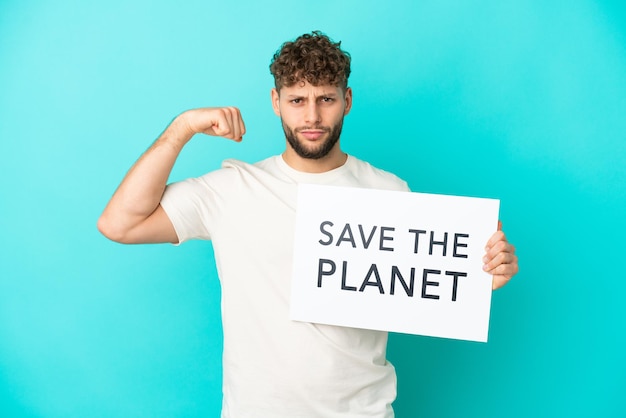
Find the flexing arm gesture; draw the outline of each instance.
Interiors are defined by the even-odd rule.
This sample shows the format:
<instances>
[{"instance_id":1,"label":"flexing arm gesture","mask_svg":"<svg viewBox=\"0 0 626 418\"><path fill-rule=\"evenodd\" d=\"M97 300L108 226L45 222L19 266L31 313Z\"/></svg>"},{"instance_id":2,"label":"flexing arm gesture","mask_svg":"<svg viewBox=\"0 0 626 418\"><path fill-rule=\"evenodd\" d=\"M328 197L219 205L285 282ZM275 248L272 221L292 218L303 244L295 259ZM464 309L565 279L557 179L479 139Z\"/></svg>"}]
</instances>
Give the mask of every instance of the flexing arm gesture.
<instances>
[{"instance_id":1,"label":"flexing arm gesture","mask_svg":"<svg viewBox=\"0 0 626 418\"><path fill-rule=\"evenodd\" d=\"M107 238L118 242L129 243L178 242L174 228L160 205L160 201L166 186L169 175L177 158L185 144L197 133L223 137L240 142L246 130L239 109L232 107L224 108L203 108L186 111L180 115L172 122L155 142L131 168L110 200L98 221L98 228Z\"/></svg>"}]
</instances>

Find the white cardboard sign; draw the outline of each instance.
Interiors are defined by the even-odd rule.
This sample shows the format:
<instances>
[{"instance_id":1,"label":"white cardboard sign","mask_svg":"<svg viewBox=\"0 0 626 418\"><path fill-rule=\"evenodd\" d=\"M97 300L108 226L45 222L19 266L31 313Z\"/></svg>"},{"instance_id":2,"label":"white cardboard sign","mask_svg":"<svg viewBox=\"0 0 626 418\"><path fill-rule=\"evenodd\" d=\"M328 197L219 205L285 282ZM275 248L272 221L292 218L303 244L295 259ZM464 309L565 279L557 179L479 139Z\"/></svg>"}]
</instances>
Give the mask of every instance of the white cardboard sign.
<instances>
[{"instance_id":1,"label":"white cardboard sign","mask_svg":"<svg viewBox=\"0 0 626 418\"><path fill-rule=\"evenodd\" d=\"M499 200L453 196L302 184L298 190L295 243L290 316L292 320L351 327L487 342L491 297L492 277L482 270L486 242L497 229Z\"/></svg>"}]
</instances>

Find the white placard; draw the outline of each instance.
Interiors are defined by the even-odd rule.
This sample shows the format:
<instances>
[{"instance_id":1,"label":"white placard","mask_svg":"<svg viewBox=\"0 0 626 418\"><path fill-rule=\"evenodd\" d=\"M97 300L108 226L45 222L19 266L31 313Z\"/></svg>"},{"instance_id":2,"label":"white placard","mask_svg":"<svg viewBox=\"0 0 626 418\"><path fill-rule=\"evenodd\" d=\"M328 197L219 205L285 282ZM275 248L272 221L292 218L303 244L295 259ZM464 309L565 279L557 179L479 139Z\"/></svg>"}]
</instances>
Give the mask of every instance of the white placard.
<instances>
[{"instance_id":1,"label":"white placard","mask_svg":"<svg viewBox=\"0 0 626 418\"><path fill-rule=\"evenodd\" d=\"M298 190L298 198L290 315L292 320L352 327L487 342L492 286L492 277L482 270L486 242L497 229L499 200L453 196L301 184Z\"/></svg>"}]
</instances>

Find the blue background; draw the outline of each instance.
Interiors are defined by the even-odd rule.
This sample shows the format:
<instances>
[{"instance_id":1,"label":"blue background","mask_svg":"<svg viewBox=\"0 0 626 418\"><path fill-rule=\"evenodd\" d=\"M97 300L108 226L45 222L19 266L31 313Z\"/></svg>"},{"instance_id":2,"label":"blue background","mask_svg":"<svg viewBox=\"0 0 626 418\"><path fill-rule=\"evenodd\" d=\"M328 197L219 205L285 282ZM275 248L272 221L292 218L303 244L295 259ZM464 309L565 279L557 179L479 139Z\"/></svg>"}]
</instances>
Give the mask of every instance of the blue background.
<instances>
[{"instance_id":1,"label":"blue background","mask_svg":"<svg viewBox=\"0 0 626 418\"><path fill-rule=\"evenodd\" d=\"M522 272L505 288L494 293L488 344L391 334L388 357L398 369L399 393L395 406L398 417L555 417L620 417L626 415L626 325L624 255L626 185L626 11L621 1L386 1L257 2L253 1L0 1L0 417L217 417L221 398L221 339L219 292L210 243L194 241L179 248L167 245L122 246L108 241L97 233L95 221L127 169L180 111L197 106L239 105L249 130L241 145L217 138L195 138L183 152L171 180L204 174L229 157L252 161L283 151L284 137L268 100L272 81L268 68L270 57L282 42L318 28L340 41L353 57L354 108L344 123L343 149L405 178L415 191L501 198L504 229L518 250Z\"/></svg>"}]
</instances>

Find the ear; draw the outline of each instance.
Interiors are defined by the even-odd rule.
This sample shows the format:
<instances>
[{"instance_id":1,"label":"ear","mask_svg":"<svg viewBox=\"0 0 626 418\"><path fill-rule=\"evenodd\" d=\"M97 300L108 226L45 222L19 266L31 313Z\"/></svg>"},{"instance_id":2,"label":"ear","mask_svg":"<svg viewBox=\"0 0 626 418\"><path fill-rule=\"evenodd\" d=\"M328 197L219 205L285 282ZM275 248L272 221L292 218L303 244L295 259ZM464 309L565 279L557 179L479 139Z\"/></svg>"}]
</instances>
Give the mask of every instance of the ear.
<instances>
[{"instance_id":1,"label":"ear","mask_svg":"<svg viewBox=\"0 0 626 418\"><path fill-rule=\"evenodd\" d=\"M281 116L280 109L280 105L279 101L280 99L279 94L276 88L272 88L271 91L271 96L272 106L275 114L280 117Z\"/></svg>"},{"instance_id":2,"label":"ear","mask_svg":"<svg viewBox=\"0 0 626 418\"><path fill-rule=\"evenodd\" d=\"M346 90L344 97L345 104L344 115L344 116L348 114L350 112L352 105L352 90L349 86Z\"/></svg>"}]
</instances>

